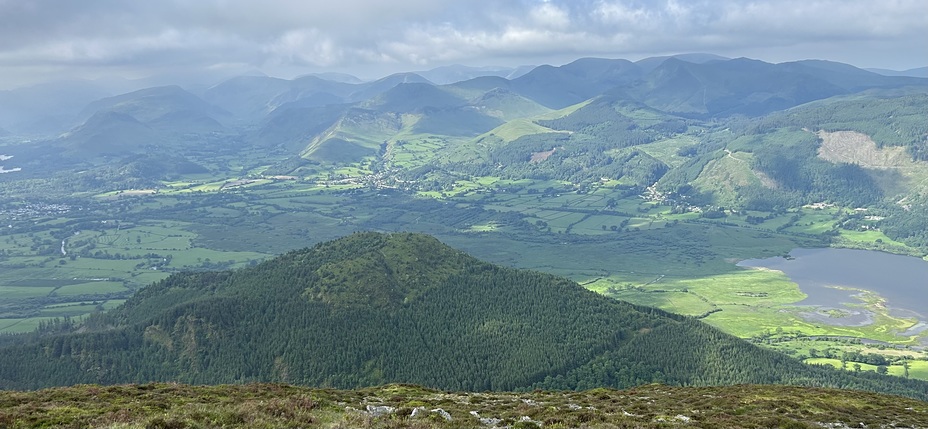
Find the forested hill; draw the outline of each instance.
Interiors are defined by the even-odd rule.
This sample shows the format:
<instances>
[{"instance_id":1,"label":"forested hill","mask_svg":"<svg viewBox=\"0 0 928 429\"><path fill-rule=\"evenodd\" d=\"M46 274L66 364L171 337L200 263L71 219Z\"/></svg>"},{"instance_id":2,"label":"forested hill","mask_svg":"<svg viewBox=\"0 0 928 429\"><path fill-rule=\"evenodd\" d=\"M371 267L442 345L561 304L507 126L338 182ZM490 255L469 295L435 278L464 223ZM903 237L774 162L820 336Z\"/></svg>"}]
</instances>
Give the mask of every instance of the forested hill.
<instances>
[{"instance_id":1,"label":"forested hill","mask_svg":"<svg viewBox=\"0 0 928 429\"><path fill-rule=\"evenodd\" d=\"M33 388L81 383L107 384L155 381L176 381L203 384L274 381L317 386L352 387L404 382L445 389L467 390L576 389L596 386L625 387L654 382L681 385L758 383L840 387L890 392L928 400L928 383L883 376L855 374L806 365L778 353L763 350L693 320L605 298L560 277L485 264L424 235L361 233L287 254L247 269L229 272L177 274L144 289L116 310L90 318L80 332L47 337L0 349L0 388Z\"/></svg>"}]
</instances>

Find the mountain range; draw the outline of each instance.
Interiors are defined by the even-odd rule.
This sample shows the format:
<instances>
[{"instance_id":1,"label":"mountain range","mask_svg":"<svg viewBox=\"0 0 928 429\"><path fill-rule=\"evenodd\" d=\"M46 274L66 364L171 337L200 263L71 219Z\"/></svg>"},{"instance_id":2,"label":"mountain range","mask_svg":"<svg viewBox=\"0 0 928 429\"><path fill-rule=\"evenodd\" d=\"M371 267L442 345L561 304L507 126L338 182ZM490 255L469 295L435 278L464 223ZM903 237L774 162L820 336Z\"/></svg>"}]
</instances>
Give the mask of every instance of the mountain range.
<instances>
[{"instance_id":1,"label":"mountain range","mask_svg":"<svg viewBox=\"0 0 928 429\"><path fill-rule=\"evenodd\" d=\"M814 60L775 64L741 58L732 59L704 54L686 54L669 57L655 57L633 62L615 59L585 58L557 67L546 65L513 69L452 66L419 73L400 73L369 82L335 76L309 75L290 80L257 75L234 77L206 89L192 88L190 92L168 87L153 87L106 98L108 90L101 82L65 82L0 92L0 126L14 132L28 132L30 123L37 124L52 117L78 125L85 124L95 114L111 110L116 105L142 123L147 123L153 113L183 115L193 107L190 103L200 104L193 109L223 124L250 127L259 124L272 112L289 109L364 102L400 84L417 83L434 87L433 97L441 92L460 93L467 91L468 99L481 96L476 91L507 90L549 108L562 108L608 92L617 92L665 112L699 118L725 117L734 114L757 115L834 95L858 92L864 89L924 85L924 81L902 72L886 76L839 63Z\"/></svg>"},{"instance_id":2,"label":"mountain range","mask_svg":"<svg viewBox=\"0 0 928 429\"><path fill-rule=\"evenodd\" d=\"M439 85L416 73L400 73L369 82L310 75L291 80L259 76L240 76L195 93L176 86L153 87L89 101L102 90L96 85L78 83L62 87L46 86L0 93L0 125L15 134L39 130L28 123L48 123L50 131L69 121L77 125L41 146L48 153L36 157L37 145L16 145L7 151L31 155L18 157L19 162L33 162L26 171L34 172L63 164L97 165L140 153L158 153L157 146L182 156L211 142L234 140L252 146L273 149L318 162L352 163L375 157L384 142L396 141L400 135L446 135L456 139L473 139L496 128L531 122L537 124L539 115L569 115L579 104L598 97L635 105L669 121L702 121L744 116L755 117L821 99L860 92L928 87L928 79L881 75L844 64L813 60L774 64L741 58L735 59L699 54L630 60L584 58L559 67L543 65L527 70L459 68L441 69L426 74L441 82L455 80L448 76L470 79ZM54 105L55 94L68 98L69 103ZM551 130L535 126L535 134ZM457 144L444 148L460 152ZM49 123L48 116L59 118Z\"/></svg>"}]
</instances>

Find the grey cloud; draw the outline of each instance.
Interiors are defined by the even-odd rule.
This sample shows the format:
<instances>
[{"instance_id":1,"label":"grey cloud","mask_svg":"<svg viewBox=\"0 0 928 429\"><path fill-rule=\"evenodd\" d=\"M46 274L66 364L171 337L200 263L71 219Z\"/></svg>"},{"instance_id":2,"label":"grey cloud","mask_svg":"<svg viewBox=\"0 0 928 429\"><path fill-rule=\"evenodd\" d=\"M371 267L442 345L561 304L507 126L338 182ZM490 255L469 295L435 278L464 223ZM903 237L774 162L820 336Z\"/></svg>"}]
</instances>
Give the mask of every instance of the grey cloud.
<instances>
[{"instance_id":1,"label":"grey cloud","mask_svg":"<svg viewBox=\"0 0 928 429\"><path fill-rule=\"evenodd\" d=\"M885 67L905 68L925 65L923 31L928 28L928 4L920 0L873 1L869 0L690 0L639 1L635 0L476 0L465 2L446 0L408 0L389 2L370 0L308 1L302 0L196 0L134 1L112 0L0 0L0 65L9 70L84 71L166 70L173 68L211 68L233 65L262 68L269 72L372 69L399 70L462 62L483 65L493 63L537 63L575 56L637 57L691 51L703 51L773 60L815 57L875 66L866 61L878 58ZM0 71L0 78L10 81L12 72Z\"/></svg>"}]
</instances>

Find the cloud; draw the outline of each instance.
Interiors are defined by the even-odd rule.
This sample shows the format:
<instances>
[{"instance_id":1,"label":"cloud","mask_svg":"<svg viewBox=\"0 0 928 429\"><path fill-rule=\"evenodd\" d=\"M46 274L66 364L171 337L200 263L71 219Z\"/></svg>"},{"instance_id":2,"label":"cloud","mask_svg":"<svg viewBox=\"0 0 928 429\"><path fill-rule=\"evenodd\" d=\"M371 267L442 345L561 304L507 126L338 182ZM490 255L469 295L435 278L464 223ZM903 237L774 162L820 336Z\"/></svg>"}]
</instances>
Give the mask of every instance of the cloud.
<instances>
[{"instance_id":1,"label":"cloud","mask_svg":"<svg viewBox=\"0 0 928 429\"><path fill-rule=\"evenodd\" d=\"M15 70L38 70L62 73L124 71L146 72L188 68L211 69L235 65L295 73L328 70L354 71L365 74L462 62L478 65L540 63L581 56L637 57L704 50L725 55L755 57L772 61L814 57L849 62L864 66L907 67L924 66L924 30L928 28L928 4L921 0L657 0L474 0L467 2L447 0L340 0L336 2L316 0L169 0L155 1L89 0L0 0L0 63L2 80L11 80Z\"/></svg>"}]
</instances>

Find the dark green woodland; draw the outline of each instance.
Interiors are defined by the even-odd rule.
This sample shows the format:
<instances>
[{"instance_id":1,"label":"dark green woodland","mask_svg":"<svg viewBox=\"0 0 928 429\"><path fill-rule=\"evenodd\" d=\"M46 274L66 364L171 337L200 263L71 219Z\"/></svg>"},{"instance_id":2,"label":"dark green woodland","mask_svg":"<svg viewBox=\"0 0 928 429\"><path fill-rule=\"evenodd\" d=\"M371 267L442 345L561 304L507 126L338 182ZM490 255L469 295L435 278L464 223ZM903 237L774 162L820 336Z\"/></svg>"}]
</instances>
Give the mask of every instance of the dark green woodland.
<instances>
[{"instance_id":1,"label":"dark green woodland","mask_svg":"<svg viewBox=\"0 0 928 429\"><path fill-rule=\"evenodd\" d=\"M120 308L88 318L79 332L37 336L24 345L10 345L0 351L0 386L11 390L86 383L110 384L161 381L216 384L267 381L314 386L351 388L401 382L443 389L476 391L495 390L622 388L656 382L678 386L759 383L849 388L894 393L922 399L928 398L928 382L867 374L856 374L807 365L784 355L757 347L692 319L603 297L557 276L501 267L482 262L425 235L402 233L360 233L281 256L251 268L224 272L179 273L139 291Z\"/></svg>"}]
</instances>

